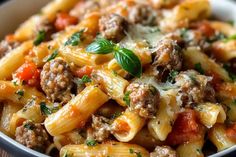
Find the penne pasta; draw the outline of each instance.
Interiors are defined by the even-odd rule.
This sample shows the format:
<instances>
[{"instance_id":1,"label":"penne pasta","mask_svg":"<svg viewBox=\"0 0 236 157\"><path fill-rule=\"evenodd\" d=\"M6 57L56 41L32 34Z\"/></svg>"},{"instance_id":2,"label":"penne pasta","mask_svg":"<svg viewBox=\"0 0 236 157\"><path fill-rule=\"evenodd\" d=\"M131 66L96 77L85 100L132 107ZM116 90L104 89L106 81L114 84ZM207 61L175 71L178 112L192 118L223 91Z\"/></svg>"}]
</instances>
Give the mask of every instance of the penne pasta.
<instances>
[{"instance_id":1,"label":"penne pasta","mask_svg":"<svg viewBox=\"0 0 236 157\"><path fill-rule=\"evenodd\" d=\"M119 156L126 157L137 157L137 154L139 154L139 156L145 157L149 157L149 153L143 148L137 145L133 144L129 144L117 142L108 142L104 144L101 144L91 147L84 145L69 145L62 148L60 152L60 157L62 157L66 154L70 155L70 154L74 157L95 156L98 157L110 156L115 157L121 157Z\"/></svg>"},{"instance_id":2,"label":"penne pasta","mask_svg":"<svg viewBox=\"0 0 236 157\"><path fill-rule=\"evenodd\" d=\"M199 119L202 124L209 128L210 128L216 123L224 123L224 122L226 119L226 114L223 108L220 104L207 103L204 103L197 105L195 108L199 116Z\"/></svg>"},{"instance_id":3,"label":"penne pasta","mask_svg":"<svg viewBox=\"0 0 236 157\"><path fill-rule=\"evenodd\" d=\"M124 95L125 90L129 83L128 82L128 81L119 76L116 75L110 71L105 69L103 70L94 70L92 77L96 83L100 84L103 90L113 99L119 104L122 106L126 106L125 102L123 101Z\"/></svg>"},{"instance_id":4,"label":"penne pasta","mask_svg":"<svg viewBox=\"0 0 236 157\"><path fill-rule=\"evenodd\" d=\"M112 133L116 138L118 141L125 142L131 141L140 130L141 130L145 123L145 119L141 118L139 115L134 112L127 110L123 113L123 114L115 119L111 125L112 129Z\"/></svg>"},{"instance_id":5,"label":"penne pasta","mask_svg":"<svg viewBox=\"0 0 236 157\"><path fill-rule=\"evenodd\" d=\"M41 92L37 91L37 89L29 87L18 85L13 85L15 84L9 81L1 81L0 79L0 100L9 100L15 103L18 103L24 105L28 103L31 99L35 99L43 101L47 100L46 99L45 97Z\"/></svg>"},{"instance_id":6,"label":"penne pasta","mask_svg":"<svg viewBox=\"0 0 236 157\"><path fill-rule=\"evenodd\" d=\"M84 143L85 140L84 137L83 137L79 134L79 130L75 130L61 135L55 136L54 136L53 140L57 149L60 150L63 146L73 144L80 144Z\"/></svg>"},{"instance_id":7,"label":"penne pasta","mask_svg":"<svg viewBox=\"0 0 236 157\"><path fill-rule=\"evenodd\" d=\"M80 128L84 126L87 120L90 116L92 114L107 101L108 101L108 96L101 91L98 87L92 86L87 86L81 93L76 96L62 108L57 112L47 117L44 123L47 130L50 134L54 136L59 135L63 133L68 132L76 128Z\"/></svg>"},{"instance_id":8,"label":"penne pasta","mask_svg":"<svg viewBox=\"0 0 236 157\"><path fill-rule=\"evenodd\" d=\"M190 154L191 156L192 157L204 157L204 155L202 151L202 148L204 143L204 139L200 139L202 140L199 140L191 142L185 143L177 147L177 153L179 157L189 157Z\"/></svg>"},{"instance_id":9,"label":"penne pasta","mask_svg":"<svg viewBox=\"0 0 236 157\"><path fill-rule=\"evenodd\" d=\"M218 64L213 60L211 59L205 54L201 52L200 51L200 50L194 47L191 47L184 51L184 59L187 67L189 68L193 68L196 64L200 64L205 72L206 73L212 74L215 75L221 79L228 82L231 81L228 74L226 70L225 70Z\"/></svg>"},{"instance_id":10,"label":"penne pasta","mask_svg":"<svg viewBox=\"0 0 236 157\"><path fill-rule=\"evenodd\" d=\"M178 106L178 103L176 99L177 94L176 91L172 90L162 93L162 95L157 113L155 118L150 120L148 123L148 128L152 136L156 138L157 140L164 141L167 137L170 132L171 132L172 128L172 126L177 117L177 114L180 109L180 106Z\"/></svg>"},{"instance_id":11,"label":"penne pasta","mask_svg":"<svg viewBox=\"0 0 236 157\"><path fill-rule=\"evenodd\" d=\"M234 26L233 26L228 23L223 22L219 21L210 21L211 28L212 26L215 30L224 34L227 36L230 36L236 34L236 30Z\"/></svg>"},{"instance_id":12,"label":"penne pasta","mask_svg":"<svg viewBox=\"0 0 236 157\"><path fill-rule=\"evenodd\" d=\"M83 48L71 47L64 47L61 51L61 55L69 62L71 62L78 66L83 66L88 65L93 66L100 65L106 62L107 62L113 58L113 56L109 54L107 55L90 54L86 52Z\"/></svg>"},{"instance_id":13,"label":"penne pasta","mask_svg":"<svg viewBox=\"0 0 236 157\"><path fill-rule=\"evenodd\" d=\"M231 141L226 135L226 127L222 124L217 124L213 126L210 130L208 134L208 137L212 143L216 146L218 151L220 151L230 147L236 144L234 143L236 142Z\"/></svg>"},{"instance_id":14,"label":"penne pasta","mask_svg":"<svg viewBox=\"0 0 236 157\"><path fill-rule=\"evenodd\" d=\"M4 105L1 117L0 126L4 131L6 133L11 136L14 136L11 134L10 127L10 122L13 115L15 113L21 109L22 107L23 106L9 101L7 102L5 102Z\"/></svg>"},{"instance_id":15,"label":"penne pasta","mask_svg":"<svg viewBox=\"0 0 236 157\"><path fill-rule=\"evenodd\" d=\"M66 0L68 1L60 0L55 0L53 1L43 8L41 10L41 14L32 16L32 17L22 24L21 25L16 31L14 35L14 38L18 41L26 41L30 39L34 38L37 32L37 28L40 27L38 26L44 23L50 23L54 21L58 12L66 12L74 6L80 0Z\"/></svg>"},{"instance_id":16,"label":"penne pasta","mask_svg":"<svg viewBox=\"0 0 236 157\"><path fill-rule=\"evenodd\" d=\"M217 58L217 60L224 62L230 61L232 59L236 57L236 41L232 40L233 41L224 42L226 41L220 41L213 43L212 48L212 52L215 58Z\"/></svg>"},{"instance_id":17,"label":"penne pasta","mask_svg":"<svg viewBox=\"0 0 236 157\"><path fill-rule=\"evenodd\" d=\"M29 50L33 47L33 45L32 41L29 41L22 44L18 47L10 52L4 57L0 60L0 80L8 79L11 78L13 72L23 64L25 60L24 57L28 54Z\"/></svg>"},{"instance_id":18,"label":"penne pasta","mask_svg":"<svg viewBox=\"0 0 236 157\"><path fill-rule=\"evenodd\" d=\"M140 130L130 142L133 143L137 144L149 150L153 150L157 145L162 145L163 143L163 142L156 140L150 133L148 129L148 128L145 127L141 130Z\"/></svg>"}]
</instances>

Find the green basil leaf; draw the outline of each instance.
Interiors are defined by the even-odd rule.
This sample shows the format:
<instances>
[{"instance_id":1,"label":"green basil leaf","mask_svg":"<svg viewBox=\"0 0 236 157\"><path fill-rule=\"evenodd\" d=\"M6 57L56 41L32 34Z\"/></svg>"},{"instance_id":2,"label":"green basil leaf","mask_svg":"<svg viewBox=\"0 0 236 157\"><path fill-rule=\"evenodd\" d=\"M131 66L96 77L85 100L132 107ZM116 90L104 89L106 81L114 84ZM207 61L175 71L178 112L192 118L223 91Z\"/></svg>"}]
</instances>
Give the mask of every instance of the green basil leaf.
<instances>
[{"instance_id":1,"label":"green basil leaf","mask_svg":"<svg viewBox=\"0 0 236 157\"><path fill-rule=\"evenodd\" d=\"M103 38L99 38L97 39L92 43L89 45L88 46L86 49L87 52L97 54L105 54L112 53L114 49L115 45L115 44L110 41Z\"/></svg>"},{"instance_id":2,"label":"green basil leaf","mask_svg":"<svg viewBox=\"0 0 236 157\"><path fill-rule=\"evenodd\" d=\"M80 31L75 33L66 41L64 45L66 46L71 45L72 46L76 46L81 42L83 33L84 33L84 29Z\"/></svg>"},{"instance_id":3,"label":"green basil leaf","mask_svg":"<svg viewBox=\"0 0 236 157\"><path fill-rule=\"evenodd\" d=\"M33 43L36 47L37 46L42 42L45 40L46 36L46 34L45 30L40 30L42 31L39 31L36 38Z\"/></svg>"},{"instance_id":4,"label":"green basil leaf","mask_svg":"<svg viewBox=\"0 0 236 157\"><path fill-rule=\"evenodd\" d=\"M46 62L48 62L56 58L59 52L60 51L56 50L47 58Z\"/></svg>"},{"instance_id":5,"label":"green basil leaf","mask_svg":"<svg viewBox=\"0 0 236 157\"><path fill-rule=\"evenodd\" d=\"M131 50L124 48L117 48L119 49L115 50L115 58L120 66L125 70L131 74L132 75L136 77L140 77L142 73L142 67L141 63L139 59Z\"/></svg>"}]
</instances>

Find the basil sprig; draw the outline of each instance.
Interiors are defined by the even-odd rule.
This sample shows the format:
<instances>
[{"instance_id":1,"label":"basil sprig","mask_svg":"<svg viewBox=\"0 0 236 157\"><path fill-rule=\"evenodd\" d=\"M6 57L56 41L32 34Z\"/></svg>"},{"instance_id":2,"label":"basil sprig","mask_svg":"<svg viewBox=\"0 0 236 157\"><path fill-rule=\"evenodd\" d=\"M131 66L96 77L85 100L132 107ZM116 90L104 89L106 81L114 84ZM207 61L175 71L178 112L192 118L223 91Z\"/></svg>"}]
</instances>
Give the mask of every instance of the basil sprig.
<instances>
[{"instance_id":1,"label":"basil sprig","mask_svg":"<svg viewBox=\"0 0 236 157\"><path fill-rule=\"evenodd\" d=\"M123 48L118 45L117 45L110 41L103 38L98 38L100 39L97 39L86 48L86 50L88 53L99 54L105 54L114 53L114 56L118 63L121 67L132 75L136 77L140 77L142 73L142 67L141 62L137 56L130 50L125 48Z\"/></svg>"}]
</instances>

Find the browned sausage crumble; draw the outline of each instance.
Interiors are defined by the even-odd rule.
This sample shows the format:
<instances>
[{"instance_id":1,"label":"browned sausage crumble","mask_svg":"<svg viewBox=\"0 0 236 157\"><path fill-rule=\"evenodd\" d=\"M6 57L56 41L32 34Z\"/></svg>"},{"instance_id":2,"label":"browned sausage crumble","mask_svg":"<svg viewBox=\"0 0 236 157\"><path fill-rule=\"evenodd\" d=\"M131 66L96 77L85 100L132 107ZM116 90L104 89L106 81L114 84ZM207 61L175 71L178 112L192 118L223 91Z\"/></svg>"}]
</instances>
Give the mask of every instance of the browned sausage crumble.
<instances>
[{"instance_id":1,"label":"browned sausage crumble","mask_svg":"<svg viewBox=\"0 0 236 157\"><path fill-rule=\"evenodd\" d=\"M47 133L42 124L36 123L34 123L30 121L25 121L22 125L16 128L16 134L15 132L16 140L17 141L22 144L29 148L42 152L45 152L46 149L49 144L50 143L48 134Z\"/></svg>"},{"instance_id":2,"label":"browned sausage crumble","mask_svg":"<svg viewBox=\"0 0 236 157\"><path fill-rule=\"evenodd\" d=\"M129 96L130 100L130 104L129 108L132 110L133 110L137 111L140 116L146 118L150 118L154 117L157 111L157 107L159 100L160 94L159 96L159 91L153 86L149 84L144 83L132 82L127 88L127 92L130 92Z\"/></svg>"},{"instance_id":3,"label":"browned sausage crumble","mask_svg":"<svg viewBox=\"0 0 236 157\"><path fill-rule=\"evenodd\" d=\"M68 102L71 98L71 94L70 92L73 84L72 79L73 79L72 76L69 66L64 60L60 59L55 59L45 64L41 73L41 81L40 83L43 90L49 99L53 101L66 102Z\"/></svg>"}]
</instances>

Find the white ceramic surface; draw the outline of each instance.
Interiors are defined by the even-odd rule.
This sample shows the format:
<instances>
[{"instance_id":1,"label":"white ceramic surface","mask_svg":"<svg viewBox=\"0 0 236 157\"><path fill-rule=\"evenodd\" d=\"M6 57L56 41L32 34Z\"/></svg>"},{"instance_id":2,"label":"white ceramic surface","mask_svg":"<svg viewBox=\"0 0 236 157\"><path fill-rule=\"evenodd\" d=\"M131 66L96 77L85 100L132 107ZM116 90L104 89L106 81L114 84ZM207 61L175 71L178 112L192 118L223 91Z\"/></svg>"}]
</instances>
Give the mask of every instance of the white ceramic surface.
<instances>
[{"instance_id":1,"label":"white ceramic surface","mask_svg":"<svg viewBox=\"0 0 236 157\"><path fill-rule=\"evenodd\" d=\"M11 1L4 4L0 6L0 39L2 39L5 35L14 31L19 25L21 23L24 21L33 14L38 12L40 8L48 2L51 0L11 0ZM214 16L215 16L220 19L227 21L231 20L236 22L236 3L234 3L229 0L210 0L213 9L212 9ZM42 157L46 155L44 155L29 149L19 144L5 135L0 132L0 145L16 156L18 156L24 154L23 156L26 157L38 156ZM209 156L211 157L215 157L224 156L227 154L231 152L236 151L236 146L220 152L216 154ZM236 156L236 155L229 155L232 156ZM18 155L16 154L19 153Z\"/></svg>"}]
</instances>

